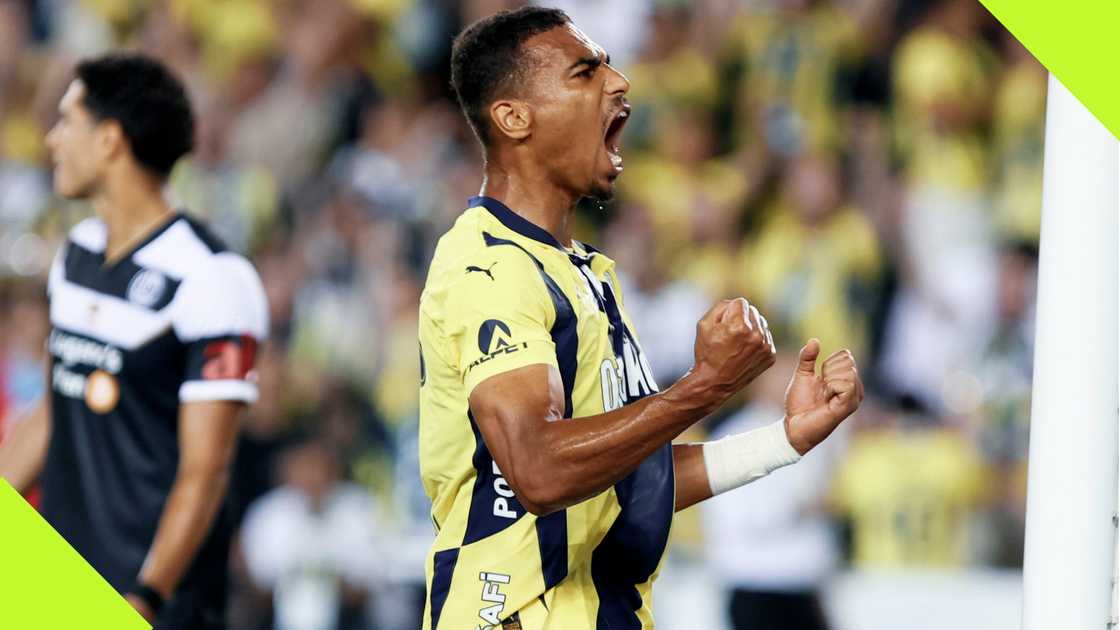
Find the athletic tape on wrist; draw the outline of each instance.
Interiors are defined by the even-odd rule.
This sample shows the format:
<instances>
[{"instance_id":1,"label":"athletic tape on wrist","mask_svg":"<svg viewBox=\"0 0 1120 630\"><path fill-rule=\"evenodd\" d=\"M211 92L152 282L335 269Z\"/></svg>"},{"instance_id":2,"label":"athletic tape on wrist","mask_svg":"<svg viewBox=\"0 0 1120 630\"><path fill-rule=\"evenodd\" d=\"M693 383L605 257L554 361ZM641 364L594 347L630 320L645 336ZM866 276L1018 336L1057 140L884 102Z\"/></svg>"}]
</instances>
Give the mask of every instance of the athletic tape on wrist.
<instances>
[{"instance_id":1,"label":"athletic tape on wrist","mask_svg":"<svg viewBox=\"0 0 1120 630\"><path fill-rule=\"evenodd\" d=\"M797 462L802 457L788 442L783 419L767 426L743 433L726 437L720 440L703 444L704 461L713 495L717 495L756 480L783 466Z\"/></svg>"}]
</instances>

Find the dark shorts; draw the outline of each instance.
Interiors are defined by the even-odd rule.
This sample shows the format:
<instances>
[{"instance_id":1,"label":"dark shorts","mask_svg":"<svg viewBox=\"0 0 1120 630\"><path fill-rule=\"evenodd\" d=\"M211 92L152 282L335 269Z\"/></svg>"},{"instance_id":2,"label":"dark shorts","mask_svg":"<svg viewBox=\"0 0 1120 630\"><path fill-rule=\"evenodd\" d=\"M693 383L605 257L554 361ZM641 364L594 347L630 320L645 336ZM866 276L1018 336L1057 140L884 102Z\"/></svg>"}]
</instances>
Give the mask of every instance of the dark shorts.
<instances>
[{"instance_id":1,"label":"dark shorts","mask_svg":"<svg viewBox=\"0 0 1120 630\"><path fill-rule=\"evenodd\" d=\"M813 591L785 593L737 589L732 592L729 612L733 628L739 630L828 630L828 624L817 594Z\"/></svg>"}]
</instances>

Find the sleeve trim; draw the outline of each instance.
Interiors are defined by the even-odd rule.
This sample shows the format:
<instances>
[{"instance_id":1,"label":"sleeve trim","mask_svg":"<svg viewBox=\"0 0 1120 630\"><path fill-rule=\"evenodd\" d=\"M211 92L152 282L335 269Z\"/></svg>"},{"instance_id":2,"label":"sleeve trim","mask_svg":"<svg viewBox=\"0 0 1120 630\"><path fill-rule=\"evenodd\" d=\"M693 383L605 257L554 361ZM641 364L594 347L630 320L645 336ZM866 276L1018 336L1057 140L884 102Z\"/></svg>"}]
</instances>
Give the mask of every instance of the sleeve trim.
<instances>
[{"instance_id":1,"label":"sleeve trim","mask_svg":"<svg viewBox=\"0 0 1120 630\"><path fill-rule=\"evenodd\" d=\"M217 400L234 400L252 404L258 399L258 386L250 381L229 379L231 380L199 380L183 382L179 390L179 402L191 402Z\"/></svg>"},{"instance_id":2,"label":"sleeve trim","mask_svg":"<svg viewBox=\"0 0 1120 630\"><path fill-rule=\"evenodd\" d=\"M525 343L522 351L504 356L491 357L496 360L487 361L468 370L464 378L464 385L468 395L481 382L495 375L536 364L546 364L559 368L554 347L550 342L530 341Z\"/></svg>"}]
</instances>

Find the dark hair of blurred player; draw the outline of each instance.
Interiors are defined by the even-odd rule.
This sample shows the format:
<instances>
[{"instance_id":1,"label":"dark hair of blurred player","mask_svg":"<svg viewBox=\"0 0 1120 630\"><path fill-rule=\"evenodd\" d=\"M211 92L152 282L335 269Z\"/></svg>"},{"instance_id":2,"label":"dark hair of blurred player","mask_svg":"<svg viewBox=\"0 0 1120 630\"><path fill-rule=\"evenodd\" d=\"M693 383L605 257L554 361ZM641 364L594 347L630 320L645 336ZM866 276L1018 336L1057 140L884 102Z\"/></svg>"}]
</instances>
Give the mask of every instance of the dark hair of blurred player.
<instances>
[{"instance_id":1,"label":"dark hair of blurred player","mask_svg":"<svg viewBox=\"0 0 1120 630\"><path fill-rule=\"evenodd\" d=\"M117 54L83 61L59 104L59 119L47 135L57 195L90 202L95 216L76 224L51 268L48 286L52 327L47 397L29 417L18 423L0 450L0 474L22 492L41 482L43 516L146 618L161 630L224 628L225 575L232 522L224 502L241 409L257 395L250 373L255 347L267 330L264 297L257 274L243 257L227 251L205 226L168 206L162 190L175 163L193 147L194 121L185 87L163 64L142 55Z\"/></svg>"},{"instance_id":2,"label":"dark hair of blurred player","mask_svg":"<svg viewBox=\"0 0 1120 630\"><path fill-rule=\"evenodd\" d=\"M86 61L78 65L75 78L64 95L59 106L60 119L47 136L54 168L54 185L57 193L66 198L91 200L100 214L108 210L97 205L120 197L144 199L157 210L170 211L159 192L176 162L193 148L194 120L184 88L165 66L145 57L120 55Z\"/></svg>"}]
</instances>

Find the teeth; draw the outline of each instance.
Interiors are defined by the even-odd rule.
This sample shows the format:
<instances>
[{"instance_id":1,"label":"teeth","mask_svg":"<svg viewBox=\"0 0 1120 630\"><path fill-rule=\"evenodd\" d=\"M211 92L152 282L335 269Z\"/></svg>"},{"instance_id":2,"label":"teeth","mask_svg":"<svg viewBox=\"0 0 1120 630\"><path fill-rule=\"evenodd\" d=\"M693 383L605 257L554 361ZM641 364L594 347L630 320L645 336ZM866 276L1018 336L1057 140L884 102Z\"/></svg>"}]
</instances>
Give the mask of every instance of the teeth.
<instances>
[{"instance_id":1,"label":"teeth","mask_svg":"<svg viewBox=\"0 0 1120 630\"><path fill-rule=\"evenodd\" d=\"M617 168L622 166L623 160L621 156L617 153L612 153L610 156L611 161L613 166Z\"/></svg>"}]
</instances>

